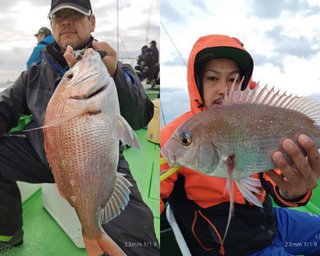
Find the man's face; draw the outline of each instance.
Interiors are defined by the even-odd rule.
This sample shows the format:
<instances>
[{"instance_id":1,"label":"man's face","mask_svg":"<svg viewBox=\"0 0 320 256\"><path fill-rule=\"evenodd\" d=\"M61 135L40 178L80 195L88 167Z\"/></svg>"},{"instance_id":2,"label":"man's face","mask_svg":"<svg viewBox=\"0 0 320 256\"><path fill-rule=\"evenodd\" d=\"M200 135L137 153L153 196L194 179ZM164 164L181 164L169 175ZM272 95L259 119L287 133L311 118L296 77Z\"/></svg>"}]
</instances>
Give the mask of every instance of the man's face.
<instances>
[{"instance_id":1,"label":"man's face","mask_svg":"<svg viewBox=\"0 0 320 256\"><path fill-rule=\"evenodd\" d=\"M226 90L231 88L232 84L237 76L237 83L239 83L241 79L240 76L240 70L238 65L234 61L227 59L214 59L207 62L202 69L200 76L201 76L203 91L203 98L205 106L209 107L213 105L221 105L223 101Z\"/></svg>"},{"instance_id":2,"label":"man's face","mask_svg":"<svg viewBox=\"0 0 320 256\"><path fill-rule=\"evenodd\" d=\"M75 49L79 47L86 43L90 37L92 32L94 31L95 25L95 17L93 16L88 17L74 10L70 9L62 9L50 17L52 30L55 39L63 52L69 44L71 46Z\"/></svg>"}]
</instances>

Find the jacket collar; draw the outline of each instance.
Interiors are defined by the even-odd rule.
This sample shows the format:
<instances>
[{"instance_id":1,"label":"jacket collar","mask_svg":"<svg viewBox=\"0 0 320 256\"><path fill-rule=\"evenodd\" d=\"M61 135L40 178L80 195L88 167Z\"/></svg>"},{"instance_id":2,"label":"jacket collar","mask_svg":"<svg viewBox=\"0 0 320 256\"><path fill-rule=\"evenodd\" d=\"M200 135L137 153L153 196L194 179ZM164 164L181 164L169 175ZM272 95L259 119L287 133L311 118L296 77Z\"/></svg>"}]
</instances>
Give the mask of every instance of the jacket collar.
<instances>
[{"instance_id":1,"label":"jacket collar","mask_svg":"<svg viewBox=\"0 0 320 256\"><path fill-rule=\"evenodd\" d=\"M61 77L63 76L65 72L69 69L68 65L64 57L63 56L64 52L61 52L60 47L57 43L58 42L54 42L54 43L49 45L44 48L44 58L49 65L57 72L59 73ZM91 36L87 42L88 43L86 43L80 47L73 50L80 50L86 48L92 48L92 42L94 38Z\"/></svg>"}]
</instances>

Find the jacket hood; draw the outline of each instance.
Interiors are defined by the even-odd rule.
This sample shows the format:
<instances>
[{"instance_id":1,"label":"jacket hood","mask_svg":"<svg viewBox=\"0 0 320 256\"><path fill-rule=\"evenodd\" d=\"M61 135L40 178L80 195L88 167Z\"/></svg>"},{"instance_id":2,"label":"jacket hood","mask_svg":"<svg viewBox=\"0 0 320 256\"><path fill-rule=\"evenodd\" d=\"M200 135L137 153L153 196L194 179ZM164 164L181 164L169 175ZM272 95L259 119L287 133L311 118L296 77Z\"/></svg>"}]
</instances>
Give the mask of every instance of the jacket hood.
<instances>
[{"instance_id":1,"label":"jacket hood","mask_svg":"<svg viewBox=\"0 0 320 256\"><path fill-rule=\"evenodd\" d=\"M187 73L188 89L189 93L191 110L193 114L197 113L203 110L205 107L199 91L199 82L197 85L197 71L203 64L212 59L219 58L225 58L230 59L234 61L238 64L240 68L241 74L245 76L242 88L244 89L250 81L252 75L253 67L253 62L252 58L249 53L245 50L242 43L236 38L223 35L208 35L199 38L194 45L191 51L188 62Z\"/></svg>"}]
</instances>

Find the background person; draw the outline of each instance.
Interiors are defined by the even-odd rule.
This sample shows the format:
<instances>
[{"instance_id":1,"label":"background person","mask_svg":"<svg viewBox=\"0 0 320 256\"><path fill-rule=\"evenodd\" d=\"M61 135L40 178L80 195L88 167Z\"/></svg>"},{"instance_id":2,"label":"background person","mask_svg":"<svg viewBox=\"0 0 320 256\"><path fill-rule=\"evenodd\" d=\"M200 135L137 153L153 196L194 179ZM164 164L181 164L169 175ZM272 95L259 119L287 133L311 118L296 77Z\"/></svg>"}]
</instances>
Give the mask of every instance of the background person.
<instances>
[{"instance_id":1,"label":"background person","mask_svg":"<svg viewBox=\"0 0 320 256\"><path fill-rule=\"evenodd\" d=\"M36 63L42 59L43 51L44 47L54 42L54 38L52 35L51 30L46 27L41 27L38 32L34 36L36 37L38 42L36 46L33 50L27 62L27 68L28 68L32 65L30 64Z\"/></svg>"}]
</instances>

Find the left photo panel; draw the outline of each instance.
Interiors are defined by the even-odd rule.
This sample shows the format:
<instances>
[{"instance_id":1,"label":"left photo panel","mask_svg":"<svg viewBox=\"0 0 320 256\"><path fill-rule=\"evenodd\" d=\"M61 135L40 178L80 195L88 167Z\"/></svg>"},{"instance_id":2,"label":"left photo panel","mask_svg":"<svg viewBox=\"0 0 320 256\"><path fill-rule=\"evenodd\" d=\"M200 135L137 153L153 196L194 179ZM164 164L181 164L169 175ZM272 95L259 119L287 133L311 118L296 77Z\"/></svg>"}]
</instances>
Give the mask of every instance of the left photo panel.
<instances>
[{"instance_id":1,"label":"left photo panel","mask_svg":"<svg viewBox=\"0 0 320 256\"><path fill-rule=\"evenodd\" d=\"M150 255L160 255L159 171L160 115L160 69L159 60L160 38L160 0L106 0L65 0L25 1L13 0L2 5L0 32L0 218L0 255L30 256L35 255L53 256Z\"/></svg>"}]
</instances>

